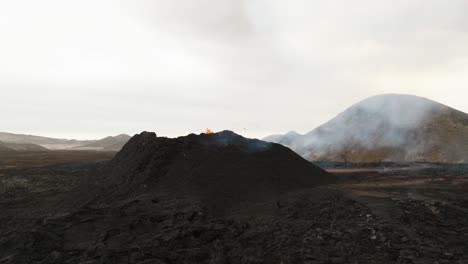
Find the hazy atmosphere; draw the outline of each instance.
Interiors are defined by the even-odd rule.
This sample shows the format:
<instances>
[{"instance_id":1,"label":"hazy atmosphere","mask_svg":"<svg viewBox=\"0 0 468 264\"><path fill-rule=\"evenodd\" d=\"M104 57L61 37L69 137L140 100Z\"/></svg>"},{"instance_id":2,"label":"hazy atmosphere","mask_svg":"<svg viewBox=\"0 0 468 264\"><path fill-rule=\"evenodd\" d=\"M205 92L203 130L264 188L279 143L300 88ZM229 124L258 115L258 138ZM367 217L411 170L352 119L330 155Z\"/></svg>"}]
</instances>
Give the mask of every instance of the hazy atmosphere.
<instances>
[{"instance_id":1,"label":"hazy atmosphere","mask_svg":"<svg viewBox=\"0 0 468 264\"><path fill-rule=\"evenodd\" d=\"M144 130L154 131L160 135L173 136L202 132L206 127L216 131L229 129L247 136L260 137L293 129L303 133L327 121L352 104L373 95L385 93L402 93L423 96L468 113L468 0L333 1L225 0L145 0L89 0L75 1L53 0L45 1L23 0L10 1L0 0L0 78L2 131L69 138L97 138L120 133L134 134Z\"/></svg>"},{"instance_id":2,"label":"hazy atmosphere","mask_svg":"<svg viewBox=\"0 0 468 264\"><path fill-rule=\"evenodd\" d=\"M114 263L119 264L251 264L344 263L375 264L468 263L468 0L150 0L0 0L0 264Z\"/></svg>"}]
</instances>

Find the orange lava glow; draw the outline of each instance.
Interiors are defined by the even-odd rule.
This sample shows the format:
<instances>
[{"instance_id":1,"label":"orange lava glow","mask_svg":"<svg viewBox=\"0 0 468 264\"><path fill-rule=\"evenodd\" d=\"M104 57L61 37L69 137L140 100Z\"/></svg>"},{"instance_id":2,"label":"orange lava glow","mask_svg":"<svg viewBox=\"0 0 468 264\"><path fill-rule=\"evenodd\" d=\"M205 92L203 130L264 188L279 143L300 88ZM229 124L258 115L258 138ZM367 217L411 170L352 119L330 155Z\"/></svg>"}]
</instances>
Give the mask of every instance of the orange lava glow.
<instances>
[{"instance_id":1,"label":"orange lava glow","mask_svg":"<svg viewBox=\"0 0 468 264\"><path fill-rule=\"evenodd\" d=\"M207 128L205 132L205 134L209 135L210 134L213 132L211 130Z\"/></svg>"}]
</instances>

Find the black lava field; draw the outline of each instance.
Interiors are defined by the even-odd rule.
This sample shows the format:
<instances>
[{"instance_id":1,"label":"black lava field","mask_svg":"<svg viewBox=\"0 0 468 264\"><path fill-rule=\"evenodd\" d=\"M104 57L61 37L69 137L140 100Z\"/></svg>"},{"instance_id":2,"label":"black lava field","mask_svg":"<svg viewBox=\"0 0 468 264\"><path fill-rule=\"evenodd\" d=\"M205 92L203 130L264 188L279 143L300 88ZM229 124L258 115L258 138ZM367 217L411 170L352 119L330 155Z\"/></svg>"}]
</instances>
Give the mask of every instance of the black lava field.
<instances>
[{"instance_id":1,"label":"black lava field","mask_svg":"<svg viewBox=\"0 0 468 264\"><path fill-rule=\"evenodd\" d=\"M173 264L186 263L377 263L468 263L468 165L435 163L376 163L358 164L322 162L312 164L282 145L242 137L229 131L219 133L195 135L171 139L147 132L134 136L111 161L98 160L33 167L0 168L0 263L80 263L84 264L105 263Z\"/></svg>"}]
</instances>

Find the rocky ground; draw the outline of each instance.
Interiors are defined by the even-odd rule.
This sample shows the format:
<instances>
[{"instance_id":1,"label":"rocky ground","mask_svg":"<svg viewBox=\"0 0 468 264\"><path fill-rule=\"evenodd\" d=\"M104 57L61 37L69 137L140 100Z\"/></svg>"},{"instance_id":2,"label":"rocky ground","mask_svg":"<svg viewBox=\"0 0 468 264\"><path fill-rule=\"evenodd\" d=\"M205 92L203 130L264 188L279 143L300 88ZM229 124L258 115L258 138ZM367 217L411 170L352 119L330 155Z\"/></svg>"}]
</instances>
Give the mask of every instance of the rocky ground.
<instances>
[{"instance_id":1,"label":"rocky ground","mask_svg":"<svg viewBox=\"0 0 468 264\"><path fill-rule=\"evenodd\" d=\"M103 151L81 150L56 150L34 151L26 151L22 150L14 151L9 150L3 152L0 148L0 169L13 168L35 168L60 164L100 161L106 161L112 159L116 152L114 151Z\"/></svg>"},{"instance_id":2,"label":"rocky ground","mask_svg":"<svg viewBox=\"0 0 468 264\"><path fill-rule=\"evenodd\" d=\"M0 169L1 188L0 204L0 263L240 263L468 263L468 192L465 188L468 177L468 166L445 164L404 164L324 165L340 180L332 184L304 188L282 193L269 201L257 200L237 210L220 213L194 196L190 197L163 192L141 192L113 202L104 202L75 205L68 197L96 171L103 171L109 163L80 163L40 168Z\"/></svg>"}]
</instances>

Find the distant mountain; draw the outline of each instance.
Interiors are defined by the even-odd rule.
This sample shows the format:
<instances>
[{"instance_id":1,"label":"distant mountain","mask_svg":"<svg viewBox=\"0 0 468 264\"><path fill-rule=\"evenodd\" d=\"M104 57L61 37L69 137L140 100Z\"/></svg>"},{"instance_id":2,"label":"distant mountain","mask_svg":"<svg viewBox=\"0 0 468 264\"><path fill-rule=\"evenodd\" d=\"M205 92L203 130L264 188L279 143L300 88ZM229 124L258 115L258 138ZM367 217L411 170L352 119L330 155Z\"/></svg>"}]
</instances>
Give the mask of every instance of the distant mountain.
<instances>
[{"instance_id":1,"label":"distant mountain","mask_svg":"<svg viewBox=\"0 0 468 264\"><path fill-rule=\"evenodd\" d=\"M38 145L27 143L9 143L1 142L0 140L0 151L47 151L48 149L44 147Z\"/></svg>"},{"instance_id":2,"label":"distant mountain","mask_svg":"<svg viewBox=\"0 0 468 264\"><path fill-rule=\"evenodd\" d=\"M445 162L468 162L468 114L462 112L428 99L410 95L388 94L371 97L352 106L325 124L304 135L288 136L280 137L276 136L272 139L268 137L269 141L281 143L289 147L308 160L323 160L353 162L393 161L422 161Z\"/></svg>"},{"instance_id":3,"label":"distant mountain","mask_svg":"<svg viewBox=\"0 0 468 264\"><path fill-rule=\"evenodd\" d=\"M130 138L130 136L123 134L112 137L108 137L98 140L85 140L65 139L61 139L38 136L0 132L0 141L9 144L21 144L15 147L18 148L24 147L24 150L32 150L34 149L32 145L35 145L36 151L40 147L47 149L57 149L80 150L116 151L119 151ZM30 146L26 148L25 144L30 144Z\"/></svg>"},{"instance_id":4,"label":"distant mountain","mask_svg":"<svg viewBox=\"0 0 468 264\"><path fill-rule=\"evenodd\" d=\"M284 145L291 145L294 140L302 135L294 131L291 131L283 135L280 134L274 135L269 136L263 139L263 140L268 142L272 142Z\"/></svg>"},{"instance_id":5,"label":"distant mountain","mask_svg":"<svg viewBox=\"0 0 468 264\"><path fill-rule=\"evenodd\" d=\"M91 143L94 141L88 140L83 141L71 139L61 139L45 137L32 135L18 134L8 133L4 132L0 132L0 141L11 143L19 143L24 144L24 143L40 145L41 146L52 149L63 149L77 146Z\"/></svg>"},{"instance_id":6,"label":"distant mountain","mask_svg":"<svg viewBox=\"0 0 468 264\"><path fill-rule=\"evenodd\" d=\"M91 143L80 146L78 148L94 149L98 150L115 151L119 151L128 141L131 137L125 134L121 134L116 136L111 136L95 141Z\"/></svg>"}]
</instances>

